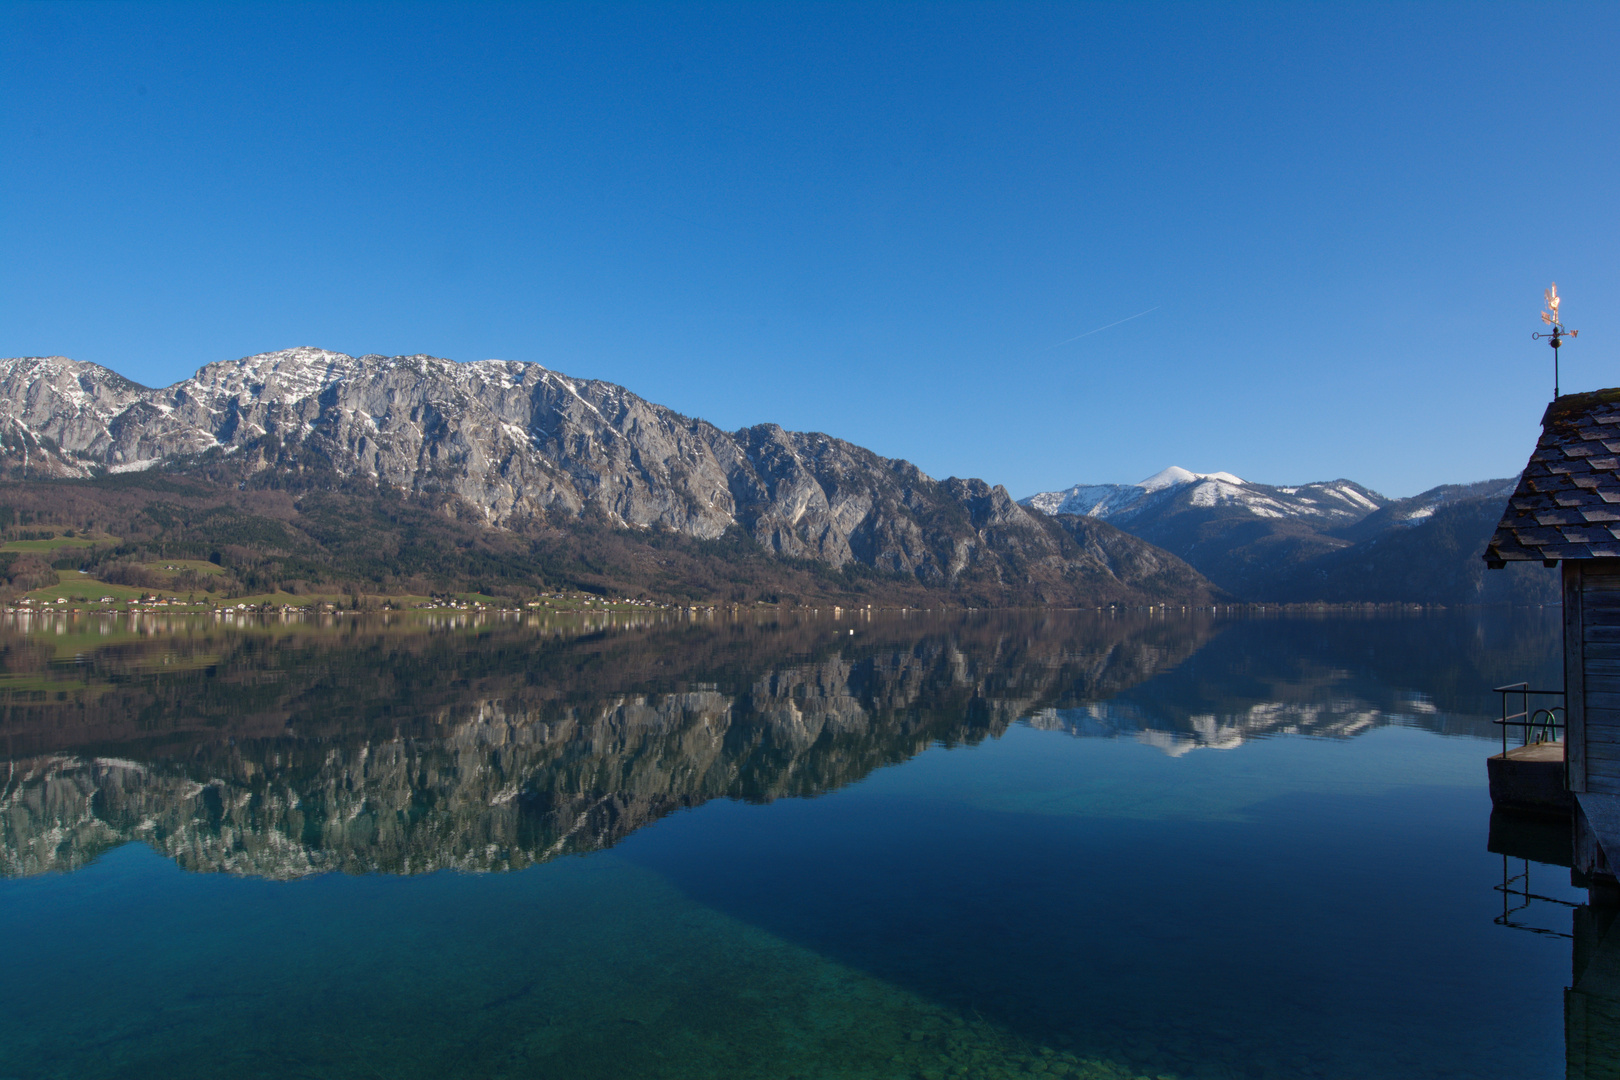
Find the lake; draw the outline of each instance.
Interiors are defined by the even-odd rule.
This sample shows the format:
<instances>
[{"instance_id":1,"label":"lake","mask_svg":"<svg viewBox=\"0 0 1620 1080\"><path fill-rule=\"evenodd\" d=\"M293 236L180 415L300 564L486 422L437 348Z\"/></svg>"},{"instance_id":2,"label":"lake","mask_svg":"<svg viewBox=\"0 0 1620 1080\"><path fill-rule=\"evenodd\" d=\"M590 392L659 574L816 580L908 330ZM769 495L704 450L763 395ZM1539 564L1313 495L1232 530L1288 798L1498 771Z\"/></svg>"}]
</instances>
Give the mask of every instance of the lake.
<instances>
[{"instance_id":1,"label":"lake","mask_svg":"<svg viewBox=\"0 0 1620 1080\"><path fill-rule=\"evenodd\" d=\"M1564 868L1491 853L1485 758L1498 747L1496 683L1561 684L1557 610L1422 614L918 613L326 617L4 616L0 640L0 1077L1078 1077L1082 1078L1563 1077L1565 988L1571 984L1572 906L1586 901ZM1524 873L1537 899L1504 918L1503 877Z\"/></svg>"}]
</instances>

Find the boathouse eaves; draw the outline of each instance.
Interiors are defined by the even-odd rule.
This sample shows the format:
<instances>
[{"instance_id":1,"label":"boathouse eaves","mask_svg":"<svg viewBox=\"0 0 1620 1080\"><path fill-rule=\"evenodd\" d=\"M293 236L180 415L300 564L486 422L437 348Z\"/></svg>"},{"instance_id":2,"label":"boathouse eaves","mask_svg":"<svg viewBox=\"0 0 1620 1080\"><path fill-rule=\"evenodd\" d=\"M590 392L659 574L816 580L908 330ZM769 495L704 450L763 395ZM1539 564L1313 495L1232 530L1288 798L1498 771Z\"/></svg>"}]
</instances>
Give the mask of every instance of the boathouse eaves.
<instances>
[{"instance_id":1,"label":"boathouse eaves","mask_svg":"<svg viewBox=\"0 0 1620 1080\"><path fill-rule=\"evenodd\" d=\"M1542 420L1543 432L1483 556L1490 568L1501 568L1509 561L1541 560L1549 566L1561 560L1620 558L1620 388L1562 396L1549 404Z\"/></svg>"}]
</instances>

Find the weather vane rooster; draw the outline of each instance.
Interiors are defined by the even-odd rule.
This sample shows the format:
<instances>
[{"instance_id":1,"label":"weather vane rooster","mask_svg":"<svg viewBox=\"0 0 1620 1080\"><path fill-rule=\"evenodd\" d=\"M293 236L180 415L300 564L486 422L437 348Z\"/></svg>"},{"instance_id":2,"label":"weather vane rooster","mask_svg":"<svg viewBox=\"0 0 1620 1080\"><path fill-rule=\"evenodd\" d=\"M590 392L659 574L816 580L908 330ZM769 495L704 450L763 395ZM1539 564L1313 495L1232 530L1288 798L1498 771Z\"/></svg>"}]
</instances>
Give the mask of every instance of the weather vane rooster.
<instances>
[{"instance_id":1,"label":"weather vane rooster","mask_svg":"<svg viewBox=\"0 0 1620 1080\"><path fill-rule=\"evenodd\" d=\"M1557 292L1556 283L1552 283L1544 294L1546 309L1541 312L1542 322L1550 326L1551 331L1533 333L1532 337L1537 340L1546 338L1554 351L1555 371L1554 399L1560 396L1559 379L1558 351L1561 346L1561 339L1566 336L1573 340L1578 336L1578 331L1565 328L1561 322L1559 311L1561 300Z\"/></svg>"}]
</instances>

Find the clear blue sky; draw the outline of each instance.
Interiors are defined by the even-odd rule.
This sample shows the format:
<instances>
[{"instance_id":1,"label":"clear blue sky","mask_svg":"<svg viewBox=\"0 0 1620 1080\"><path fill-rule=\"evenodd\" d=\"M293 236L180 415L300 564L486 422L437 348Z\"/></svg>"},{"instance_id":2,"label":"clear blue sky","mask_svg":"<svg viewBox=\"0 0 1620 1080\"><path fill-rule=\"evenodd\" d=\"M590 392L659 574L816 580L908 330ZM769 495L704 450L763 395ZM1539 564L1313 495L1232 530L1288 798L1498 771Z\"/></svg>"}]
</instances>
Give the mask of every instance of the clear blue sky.
<instances>
[{"instance_id":1,"label":"clear blue sky","mask_svg":"<svg viewBox=\"0 0 1620 1080\"><path fill-rule=\"evenodd\" d=\"M306 343L343 351L524 360L611 382L729 429L766 421L832 433L942 475L981 476L1022 495L1079 481L1135 481L1171 463L1281 484L1348 476L1391 494L1518 471L1552 386L1549 348L1532 342L1543 287L1556 279L1581 338L1564 350L1566 391L1620 384L1619 9L1616 5L826 4L733 5L10 5L0 14L0 356L66 354L162 386L209 362Z\"/></svg>"}]
</instances>

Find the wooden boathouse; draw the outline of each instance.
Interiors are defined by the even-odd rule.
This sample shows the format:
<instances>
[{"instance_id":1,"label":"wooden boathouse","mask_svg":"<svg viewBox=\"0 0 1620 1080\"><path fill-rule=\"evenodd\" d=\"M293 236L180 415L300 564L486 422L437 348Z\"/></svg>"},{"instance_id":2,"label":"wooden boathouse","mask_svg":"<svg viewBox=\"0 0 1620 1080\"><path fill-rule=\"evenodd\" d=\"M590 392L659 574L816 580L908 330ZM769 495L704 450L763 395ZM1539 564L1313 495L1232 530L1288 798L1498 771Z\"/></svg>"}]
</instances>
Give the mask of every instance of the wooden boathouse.
<instances>
[{"instance_id":1,"label":"wooden boathouse","mask_svg":"<svg viewBox=\"0 0 1620 1080\"><path fill-rule=\"evenodd\" d=\"M1561 758L1564 786L1574 797L1577 868L1596 878L1612 880L1620 863L1620 392L1620 388L1556 397L1544 413L1542 434L1483 556L1491 569L1513 561L1539 560L1547 567L1562 567L1563 635L1565 684L1563 689L1564 735ZM1502 755L1521 757L1527 770L1537 751L1525 750ZM1547 746L1538 751L1546 765L1554 764Z\"/></svg>"},{"instance_id":2,"label":"wooden boathouse","mask_svg":"<svg viewBox=\"0 0 1620 1080\"><path fill-rule=\"evenodd\" d=\"M1486 551L1487 567L1500 568L1510 561L1541 560L1547 567L1561 566L1564 664L1564 740L1507 748L1489 762L1493 802L1501 809L1543 811L1551 810L1549 789L1562 783L1570 846L1554 861L1572 868L1571 884L1589 889L1589 902L1573 911L1572 984L1564 991L1566 1074L1569 1080L1611 1080L1620 1075L1620 869L1620 388L1554 398L1544 414L1542 434ZM1495 837L1534 820L1512 813L1492 815L1492 850L1507 853ZM1529 894L1527 862L1522 894L1513 894L1509 880L1502 885L1504 897ZM1545 708L1556 708L1560 694L1548 687ZM1520 705L1525 722L1532 720L1534 705Z\"/></svg>"}]
</instances>

